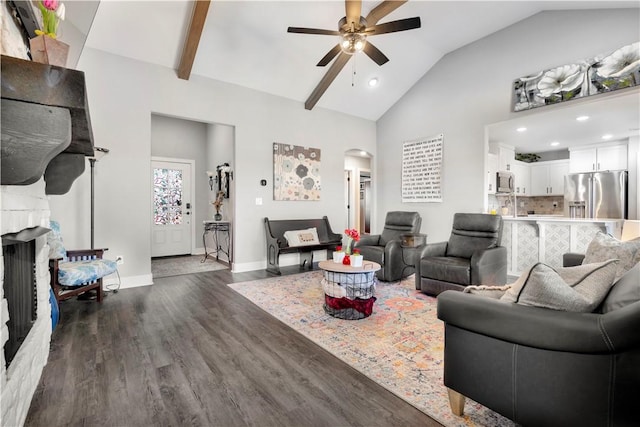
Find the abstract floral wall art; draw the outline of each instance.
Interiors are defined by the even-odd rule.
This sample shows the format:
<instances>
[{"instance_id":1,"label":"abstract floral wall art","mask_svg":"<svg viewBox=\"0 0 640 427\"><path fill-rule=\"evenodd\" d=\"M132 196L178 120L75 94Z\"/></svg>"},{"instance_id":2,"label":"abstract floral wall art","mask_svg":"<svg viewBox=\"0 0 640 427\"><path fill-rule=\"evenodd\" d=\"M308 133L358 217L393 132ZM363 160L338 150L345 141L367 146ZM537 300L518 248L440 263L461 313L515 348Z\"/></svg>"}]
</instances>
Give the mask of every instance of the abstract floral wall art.
<instances>
[{"instance_id":1,"label":"abstract floral wall art","mask_svg":"<svg viewBox=\"0 0 640 427\"><path fill-rule=\"evenodd\" d=\"M279 143L274 143L273 146L274 177L273 200L292 200L313 201L320 200L320 170L321 150L319 149Z\"/></svg>"},{"instance_id":2,"label":"abstract floral wall art","mask_svg":"<svg viewBox=\"0 0 640 427\"><path fill-rule=\"evenodd\" d=\"M640 84L640 41L622 47L607 55L599 55L595 57L543 71L536 74L516 79L513 85L513 111L520 111L557 103L581 97L594 95L631 87Z\"/></svg>"}]
</instances>

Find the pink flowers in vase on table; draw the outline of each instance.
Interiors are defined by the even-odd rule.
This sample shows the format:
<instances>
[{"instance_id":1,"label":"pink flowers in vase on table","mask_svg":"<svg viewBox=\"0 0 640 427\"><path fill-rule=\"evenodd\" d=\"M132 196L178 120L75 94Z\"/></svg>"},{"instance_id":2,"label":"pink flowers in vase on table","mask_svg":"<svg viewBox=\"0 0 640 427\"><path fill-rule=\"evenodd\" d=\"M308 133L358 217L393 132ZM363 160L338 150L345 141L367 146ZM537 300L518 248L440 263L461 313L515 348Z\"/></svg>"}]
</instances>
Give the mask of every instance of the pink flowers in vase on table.
<instances>
[{"instance_id":1,"label":"pink flowers in vase on table","mask_svg":"<svg viewBox=\"0 0 640 427\"><path fill-rule=\"evenodd\" d=\"M37 30L34 32L38 35L46 35L55 39L57 36L57 30L59 21L65 19L65 5L57 0L43 0L37 4L41 12L43 20L43 30Z\"/></svg>"},{"instance_id":2,"label":"pink flowers in vase on table","mask_svg":"<svg viewBox=\"0 0 640 427\"><path fill-rule=\"evenodd\" d=\"M335 251L333 255L333 260L337 263L341 263L345 265L353 265L351 261L352 256L352 252L359 255L359 251L353 249L354 242L359 241L360 237L359 232L355 229L345 229L344 233L343 242L342 246L338 246Z\"/></svg>"}]
</instances>

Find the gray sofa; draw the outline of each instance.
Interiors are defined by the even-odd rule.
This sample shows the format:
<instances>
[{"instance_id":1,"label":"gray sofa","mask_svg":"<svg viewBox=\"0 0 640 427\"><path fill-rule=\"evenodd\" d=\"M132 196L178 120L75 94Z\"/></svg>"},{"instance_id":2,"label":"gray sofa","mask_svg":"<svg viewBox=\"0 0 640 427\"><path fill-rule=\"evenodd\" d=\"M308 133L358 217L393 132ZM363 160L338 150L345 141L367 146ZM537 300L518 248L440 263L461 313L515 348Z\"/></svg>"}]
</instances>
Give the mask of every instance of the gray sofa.
<instances>
[{"instance_id":1,"label":"gray sofa","mask_svg":"<svg viewBox=\"0 0 640 427\"><path fill-rule=\"evenodd\" d=\"M387 282L396 281L413 274L414 270L413 266L408 266L404 263L401 242L403 234L412 233L419 233L421 226L421 216L416 212L392 211L387 213L383 230L381 234L377 235L363 235L360 240L356 243L355 248L360 251L364 259L375 262L383 267L376 273L378 279Z\"/></svg>"},{"instance_id":2,"label":"gray sofa","mask_svg":"<svg viewBox=\"0 0 640 427\"><path fill-rule=\"evenodd\" d=\"M447 291L438 296L438 317L445 322L444 382L449 389L452 411L458 415L462 414L466 396L524 426L624 426L637 425L637 398L640 392L640 265L636 265L614 284L600 308L593 313L572 313L516 304L469 293Z\"/></svg>"},{"instance_id":3,"label":"gray sofa","mask_svg":"<svg viewBox=\"0 0 640 427\"><path fill-rule=\"evenodd\" d=\"M503 227L502 216L496 215L469 213L456 213L454 217L451 235L448 242L444 242L428 244L421 248L416 266L415 283L415 288L431 295L437 295L446 290L461 290L470 285L479 285L498 286L506 284L507 276L507 248L500 246Z\"/></svg>"}]
</instances>

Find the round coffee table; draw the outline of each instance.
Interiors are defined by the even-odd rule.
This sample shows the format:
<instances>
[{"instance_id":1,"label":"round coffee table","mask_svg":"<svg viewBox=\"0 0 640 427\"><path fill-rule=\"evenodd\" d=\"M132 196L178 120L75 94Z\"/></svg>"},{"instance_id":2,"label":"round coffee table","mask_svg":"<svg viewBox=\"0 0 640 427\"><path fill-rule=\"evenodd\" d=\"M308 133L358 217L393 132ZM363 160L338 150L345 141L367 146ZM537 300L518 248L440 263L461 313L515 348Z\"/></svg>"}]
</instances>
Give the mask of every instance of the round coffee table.
<instances>
[{"instance_id":1,"label":"round coffee table","mask_svg":"<svg viewBox=\"0 0 640 427\"><path fill-rule=\"evenodd\" d=\"M335 262L331 260L319 262L319 268L323 270L323 276L322 284L325 295L324 309L326 313L334 317L349 320L356 320L371 316L375 299L376 272L382 267L377 263L370 261L364 261L362 267L354 267Z\"/></svg>"}]
</instances>

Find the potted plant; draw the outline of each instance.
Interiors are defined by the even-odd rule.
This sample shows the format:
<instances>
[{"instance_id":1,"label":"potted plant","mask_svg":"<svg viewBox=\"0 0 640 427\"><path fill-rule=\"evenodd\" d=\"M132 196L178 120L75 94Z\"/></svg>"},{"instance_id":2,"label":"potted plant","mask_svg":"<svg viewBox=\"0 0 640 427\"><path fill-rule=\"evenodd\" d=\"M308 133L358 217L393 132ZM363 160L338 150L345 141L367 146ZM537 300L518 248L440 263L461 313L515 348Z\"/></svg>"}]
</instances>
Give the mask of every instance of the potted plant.
<instances>
[{"instance_id":1,"label":"potted plant","mask_svg":"<svg viewBox=\"0 0 640 427\"><path fill-rule=\"evenodd\" d=\"M342 263L345 256L345 253L341 246L337 246L334 252L333 253L333 261L336 263Z\"/></svg>"},{"instance_id":2,"label":"potted plant","mask_svg":"<svg viewBox=\"0 0 640 427\"><path fill-rule=\"evenodd\" d=\"M350 257L350 262L352 267L362 267L363 263L363 257L358 249L353 249L353 253Z\"/></svg>"}]
</instances>

